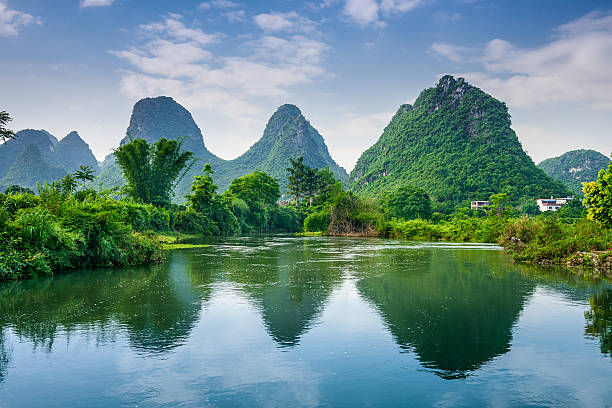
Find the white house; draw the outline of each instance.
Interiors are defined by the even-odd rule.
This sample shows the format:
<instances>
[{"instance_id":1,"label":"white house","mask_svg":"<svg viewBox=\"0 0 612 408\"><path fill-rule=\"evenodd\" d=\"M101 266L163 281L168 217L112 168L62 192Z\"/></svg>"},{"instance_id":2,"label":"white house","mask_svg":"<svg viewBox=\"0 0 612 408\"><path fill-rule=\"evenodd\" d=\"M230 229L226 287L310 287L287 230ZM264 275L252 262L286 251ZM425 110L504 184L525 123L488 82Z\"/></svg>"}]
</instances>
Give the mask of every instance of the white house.
<instances>
[{"instance_id":1,"label":"white house","mask_svg":"<svg viewBox=\"0 0 612 408\"><path fill-rule=\"evenodd\" d=\"M556 211L573 199L575 197L555 198L551 197L550 199L536 199L539 208L541 212L550 211Z\"/></svg>"},{"instance_id":2,"label":"white house","mask_svg":"<svg viewBox=\"0 0 612 408\"><path fill-rule=\"evenodd\" d=\"M481 209L489 206L489 201L471 201L471 209Z\"/></svg>"}]
</instances>

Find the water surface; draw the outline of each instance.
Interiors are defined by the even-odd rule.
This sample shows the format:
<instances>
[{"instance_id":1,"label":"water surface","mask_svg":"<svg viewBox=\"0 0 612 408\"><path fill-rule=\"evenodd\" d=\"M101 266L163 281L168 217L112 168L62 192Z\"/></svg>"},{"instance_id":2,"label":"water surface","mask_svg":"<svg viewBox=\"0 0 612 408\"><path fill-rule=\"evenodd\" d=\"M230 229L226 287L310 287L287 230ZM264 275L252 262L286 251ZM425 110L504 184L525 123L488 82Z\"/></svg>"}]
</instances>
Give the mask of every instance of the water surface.
<instances>
[{"instance_id":1,"label":"water surface","mask_svg":"<svg viewBox=\"0 0 612 408\"><path fill-rule=\"evenodd\" d=\"M580 280L564 269L517 266L497 247L477 244L431 244L369 239L275 237L239 237L214 241L206 248L172 251L165 263L145 268L85 271L57 277L0 285L0 407L82 407L323 406L557 406L612 407L612 286L605 281Z\"/></svg>"}]
</instances>

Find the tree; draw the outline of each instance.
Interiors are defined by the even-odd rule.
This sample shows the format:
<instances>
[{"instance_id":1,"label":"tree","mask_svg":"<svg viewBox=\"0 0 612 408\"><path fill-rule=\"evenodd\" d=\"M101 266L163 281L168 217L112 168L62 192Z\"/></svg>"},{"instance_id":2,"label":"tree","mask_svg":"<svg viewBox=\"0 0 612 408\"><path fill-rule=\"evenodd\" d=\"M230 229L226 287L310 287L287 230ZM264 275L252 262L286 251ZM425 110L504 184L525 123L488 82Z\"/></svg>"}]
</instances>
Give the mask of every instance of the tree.
<instances>
[{"instance_id":1,"label":"tree","mask_svg":"<svg viewBox=\"0 0 612 408\"><path fill-rule=\"evenodd\" d=\"M292 166L286 169L289 174L288 179L289 180L288 191L295 199L296 206L298 206L300 202L300 198L302 197L304 193L306 180L305 181L306 173L306 166L303 161L305 159L301 156L295 160L290 158L289 160L291 165Z\"/></svg>"},{"instance_id":2,"label":"tree","mask_svg":"<svg viewBox=\"0 0 612 408\"><path fill-rule=\"evenodd\" d=\"M149 144L145 139L136 139L119 147L113 152L122 170L127 181L126 191L130 196L139 201L165 207L170 204L173 188L184 176L193 163L193 152L181 151L182 140L168 140L162 137L157 143Z\"/></svg>"},{"instance_id":3,"label":"tree","mask_svg":"<svg viewBox=\"0 0 612 408\"><path fill-rule=\"evenodd\" d=\"M396 218L411 219L422 218L427 219L431 217L432 213L431 201L428 194L422 189L414 186L404 186L394 191L388 191L382 194L380 201L380 205L384 215L388 218Z\"/></svg>"},{"instance_id":4,"label":"tree","mask_svg":"<svg viewBox=\"0 0 612 408\"><path fill-rule=\"evenodd\" d=\"M12 130L8 129L5 127L12 119L8 113L4 111L0 111L0 142L6 141L15 138L15 134Z\"/></svg>"},{"instance_id":5,"label":"tree","mask_svg":"<svg viewBox=\"0 0 612 408\"><path fill-rule=\"evenodd\" d=\"M270 230L270 222L272 210L276 208L278 199L280 198L280 191L278 181L264 172L257 170L254 172L232 180L225 195L231 202L235 199L239 199L244 201L249 209L245 214L242 210L237 216L243 220L247 228L259 231L266 231Z\"/></svg>"},{"instance_id":6,"label":"tree","mask_svg":"<svg viewBox=\"0 0 612 408\"><path fill-rule=\"evenodd\" d=\"M596 222L606 227L612 227L612 163L610 163L607 170L602 169L599 173L596 181L588 183L583 183L583 191L585 195L583 204L587 209L587 218Z\"/></svg>"},{"instance_id":7,"label":"tree","mask_svg":"<svg viewBox=\"0 0 612 408\"><path fill-rule=\"evenodd\" d=\"M305 165L303 161L303 155L296 160L290 159L291 167L287 168L289 183L289 193L296 199L296 207L300 202L300 198L304 198L308 203L309 206L312 206L315 199L322 195L329 196L332 187L336 181L335 177L328 167L318 170L310 166Z\"/></svg>"},{"instance_id":8,"label":"tree","mask_svg":"<svg viewBox=\"0 0 612 408\"><path fill-rule=\"evenodd\" d=\"M194 181L191 187L192 194L187 195L188 202L191 209L196 212L208 215L210 215L213 207L218 200L218 195L216 192L218 186L214 184L212 176L214 173L210 164L206 164L203 169L203 174L194 177Z\"/></svg>"},{"instance_id":9,"label":"tree","mask_svg":"<svg viewBox=\"0 0 612 408\"><path fill-rule=\"evenodd\" d=\"M209 226L203 229L208 233L227 235L234 234L240 232L240 225L237 218L230 209L231 203L217 193L217 185L214 184L212 175L214 174L211 164L206 164L203 169L203 174L194 177L194 181L191 187L192 194L187 195L188 203L188 212L182 216L189 216L195 214L199 216L202 223Z\"/></svg>"},{"instance_id":10,"label":"tree","mask_svg":"<svg viewBox=\"0 0 612 408\"><path fill-rule=\"evenodd\" d=\"M491 208L491 212L495 211L497 216L501 216L503 212L509 201L509 196L505 193L498 193L496 194L492 194L489 198L489 207Z\"/></svg>"}]
</instances>

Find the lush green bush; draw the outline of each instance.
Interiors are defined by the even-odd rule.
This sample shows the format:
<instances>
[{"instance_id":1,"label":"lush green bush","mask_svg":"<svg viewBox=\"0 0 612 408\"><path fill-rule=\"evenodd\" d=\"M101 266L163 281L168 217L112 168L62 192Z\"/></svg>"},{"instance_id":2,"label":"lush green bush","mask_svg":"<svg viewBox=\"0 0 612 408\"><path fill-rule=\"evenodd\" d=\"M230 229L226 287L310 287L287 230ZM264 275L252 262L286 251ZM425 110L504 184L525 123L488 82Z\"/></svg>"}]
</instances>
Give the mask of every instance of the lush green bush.
<instances>
[{"instance_id":1,"label":"lush green bush","mask_svg":"<svg viewBox=\"0 0 612 408\"><path fill-rule=\"evenodd\" d=\"M175 214L173 228L180 232L192 234L217 235L219 234L219 230L214 221L202 214L192 211L182 211Z\"/></svg>"},{"instance_id":2,"label":"lush green bush","mask_svg":"<svg viewBox=\"0 0 612 408\"><path fill-rule=\"evenodd\" d=\"M307 232L322 232L326 233L328 230L330 219L328 211L321 211L313 213L306 217L304 221L304 230Z\"/></svg>"},{"instance_id":3,"label":"lush green bush","mask_svg":"<svg viewBox=\"0 0 612 408\"><path fill-rule=\"evenodd\" d=\"M511 251L515 259L522 261L540 262L545 261L558 262L563 261L577 252L602 251L612 247L612 229L608 229L597 223L586 219L580 219L568 224L557 216L551 216L530 218L524 217L510 222L500 236L499 243Z\"/></svg>"},{"instance_id":4,"label":"lush green bush","mask_svg":"<svg viewBox=\"0 0 612 408\"><path fill-rule=\"evenodd\" d=\"M78 197L63 192L53 185L41 187L41 196L21 193L4 196L0 202L0 280L10 280L51 274L79 267L96 266L125 266L145 264L162 259L161 245L153 236L137 233L136 229L144 230L168 228L168 214L162 210L128 201L117 201L103 195L85 194Z\"/></svg>"},{"instance_id":5,"label":"lush green bush","mask_svg":"<svg viewBox=\"0 0 612 408\"><path fill-rule=\"evenodd\" d=\"M427 219L431 217L432 213L431 201L427 193L423 190L417 187L409 186L404 186L395 190L382 193L380 200L380 206L384 216L388 219L394 218L403 219L413 219L420 218Z\"/></svg>"}]
</instances>

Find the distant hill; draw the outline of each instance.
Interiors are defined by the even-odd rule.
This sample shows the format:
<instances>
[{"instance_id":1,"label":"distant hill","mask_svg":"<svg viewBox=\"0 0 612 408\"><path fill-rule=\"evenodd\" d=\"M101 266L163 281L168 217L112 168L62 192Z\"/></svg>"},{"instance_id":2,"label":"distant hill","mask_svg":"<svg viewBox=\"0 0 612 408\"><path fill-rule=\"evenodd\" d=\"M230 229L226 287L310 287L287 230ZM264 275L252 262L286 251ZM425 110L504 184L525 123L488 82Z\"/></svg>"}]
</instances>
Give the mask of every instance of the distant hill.
<instances>
[{"instance_id":1,"label":"distant hill","mask_svg":"<svg viewBox=\"0 0 612 408\"><path fill-rule=\"evenodd\" d=\"M593 150L574 150L557 157L547 159L539 163L538 167L551 177L563 183L576 194L582 194L582 182L590 182L596 180L600 170L609 167L610 159L601 153Z\"/></svg>"},{"instance_id":2,"label":"distant hill","mask_svg":"<svg viewBox=\"0 0 612 408\"><path fill-rule=\"evenodd\" d=\"M184 202L184 196L189 192L194 176L200 174L204 164L210 163L216 171L219 165L225 161L211 153L205 146L202 133L189 112L182 106L169 97L161 96L159 97L142 99L134 105L126 135L120 142L120 146L134 139L142 138L151 143L157 142L160 138L173 139L183 138L183 149L193 152L196 162L189 171L178 184L175 190L175 201ZM100 182L104 188L114 187L125 183L122 172L113 155L109 154L101 165L101 171L96 183Z\"/></svg>"},{"instance_id":3,"label":"distant hill","mask_svg":"<svg viewBox=\"0 0 612 408\"><path fill-rule=\"evenodd\" d=\"M79 135L76 131L72 131L65 137L55 145L55 152L60 163L65 170L71 173L78 169L81 166L89 166L97 170L98 166L98 163L89 146Z\"/></svg>"},{"instance_id":4,"label":"distant hill","mask_svg":"<svg viewBox=\"0 0 612 408\"><path fill-rule=\"evenodd\" d=\"M66 172L61 166L50 163L44 159L43 155L37 146L33 144L29 144L19 153L11 165L6 175L0 180L0 184L2 191L11 185L20 185L18 186L33 188L39 183L49 182L53 180L58 180L66 176Z\"/></svg>"},{"instance_id":5,"label":"distant hill","mask_svg":"<svg viewBox=\"0 0 612 408\"><path fill-rule=\"evenodd\" d=\"M4 190L9 184L18 184L24 187L35 188L37 183L62 178L69 172L73 171L81 165L88 165L97 170L98 164L88 145L81 139L77 132L72 132L59 142L54 136L44 130L25 129L16 133L15 139L6 142L0 146L0 189Z\"/></svg>"},{"instance_id":6,"label":"distant hill","mask_svg":"<svg viewBox=\"0 0 612 408\"><path fill-rule=\"evenodd\" d=\"M306 164L316 168L328 167L337 178L347 184L348 180L348 175L345 169L339 166L330 155L324 139L302 114L299 108L294 105L286 104L279 107L269 120L265 128L263 135L249 150L239 157L226 163L219 168L219 175L215 175L220 185L227 186L232 179L251 172L256 169L264 171L279 181L281 192L286 191L288 184L286 168L289 167L289 158L296 158L302 155Z\"/></svg>"},{"instance_id":7,"label":"distant hill","mask_svg":"<svg viewBox=\"0 0 612 408\"><path fill-rule=\"evenodd\" d=\"M347 173L331 157L322 137L304 117L295 105L282 105L271 117L260 140L253 145L246 153L233 160L223 160L212 153L206 148L201 131L187 110L171 98L162 96L154 98L146 98L139 101L134 106L126 136L121 142L122 145L132 139L143 138L152 144L161 138L174 139L183 138L183 148L193 152L197 160L191 169L178 184L175 190L175 201L184 203L184 196L189 192L194 176L200 174L204 164L210 163L215 171L214 179L220 191L224 191L233 179L252 172L257 169L268 172L272 176L278 179L283 193L288 185L286 169L289 165L289 158L295 158L303 155L306 163L317 168L329 166L331 171L340 179L346 183L348 179ZM101 165L99 180L104 187L112 187L124 183L122 172L110 154Z\"/></svg>"},{"instance_id":8,"label":"distant hill","mask_svg":"<svg viewBox=\"0 0 612 408\"><path fill-rule=\"evenodd\" d=\"M422 91L413 106L407 104L400 107L377 142L362 154L350 176L350 185L353 190L369 194L375 194L407 184L423 187L431 196L437 209L449 211L457 204L472 200L487 199L492 193L507 192L513 200L531 197L569 194L567 188L558 181L553 180L537 167L525 152L511 126L510 117L506 105L463 80L448 75L441 78L436 86Z\"/></svg>"}]
</instances>

